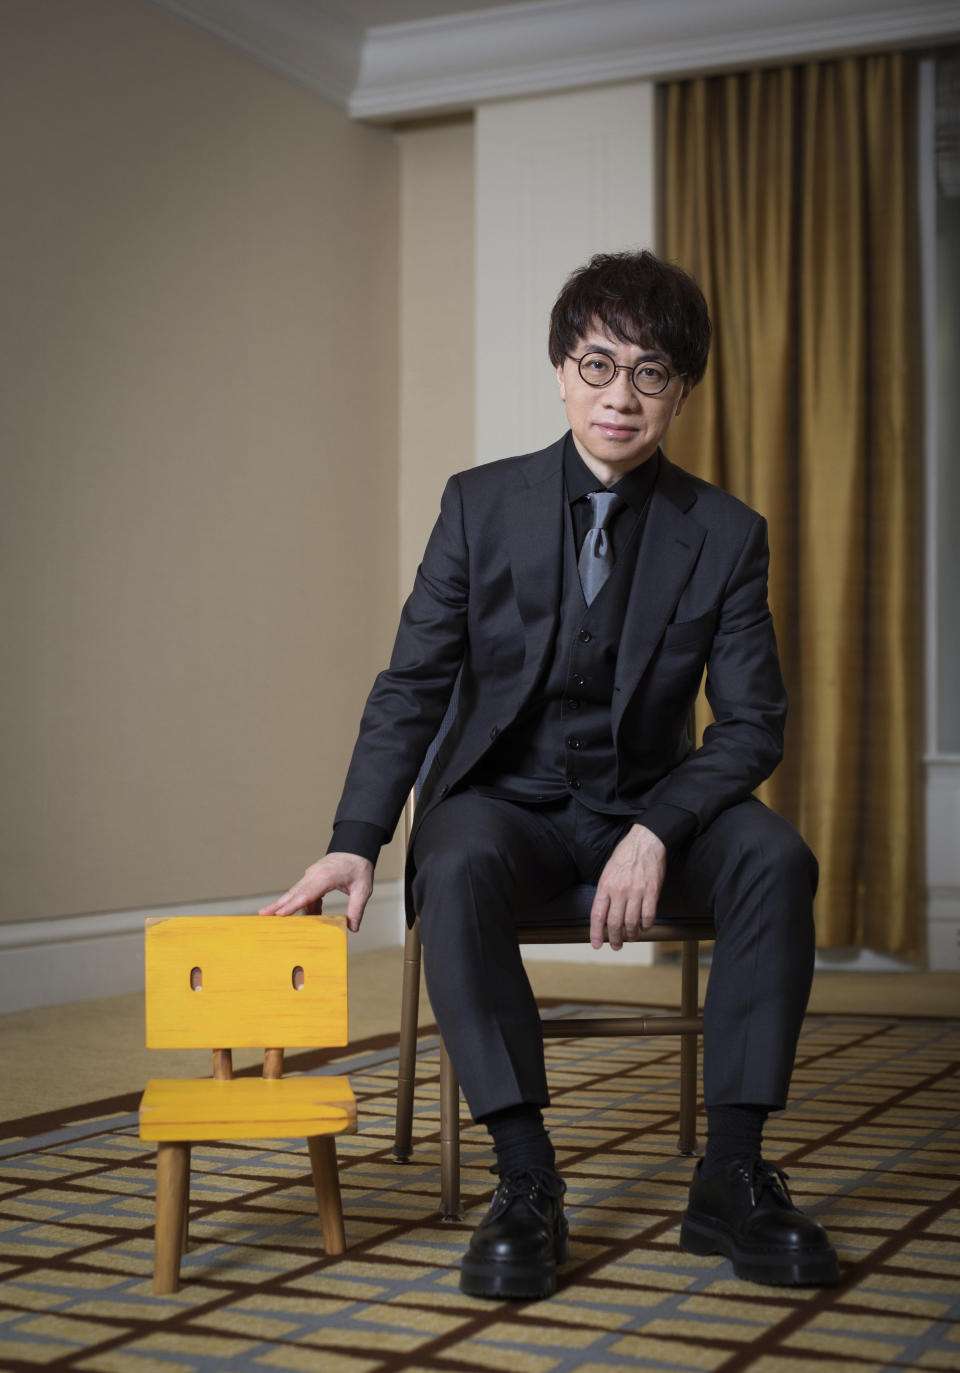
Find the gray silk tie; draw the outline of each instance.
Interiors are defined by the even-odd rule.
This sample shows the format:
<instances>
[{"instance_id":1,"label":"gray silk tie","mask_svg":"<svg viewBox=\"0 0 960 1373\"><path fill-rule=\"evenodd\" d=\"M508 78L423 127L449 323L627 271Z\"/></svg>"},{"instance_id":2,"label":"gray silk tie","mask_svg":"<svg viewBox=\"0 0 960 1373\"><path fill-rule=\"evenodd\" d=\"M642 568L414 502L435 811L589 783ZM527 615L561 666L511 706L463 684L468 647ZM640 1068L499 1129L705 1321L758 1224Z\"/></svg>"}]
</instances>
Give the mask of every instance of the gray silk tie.
<instances>
[{"instance_id":1,"label":"gray silk tie","mask_svg":"<svg viewBox=\"0 0 960 1373\"><path fill-rule=\"evenodd\" d=\"M588 493L587 498L591 503L593 511L593 524L586 534L578 562L578 566L583 594L589 607L609 576L613 566L613 553L612 546L606 527L620 498L612 492Z\"/></svg>"}]
</instances>

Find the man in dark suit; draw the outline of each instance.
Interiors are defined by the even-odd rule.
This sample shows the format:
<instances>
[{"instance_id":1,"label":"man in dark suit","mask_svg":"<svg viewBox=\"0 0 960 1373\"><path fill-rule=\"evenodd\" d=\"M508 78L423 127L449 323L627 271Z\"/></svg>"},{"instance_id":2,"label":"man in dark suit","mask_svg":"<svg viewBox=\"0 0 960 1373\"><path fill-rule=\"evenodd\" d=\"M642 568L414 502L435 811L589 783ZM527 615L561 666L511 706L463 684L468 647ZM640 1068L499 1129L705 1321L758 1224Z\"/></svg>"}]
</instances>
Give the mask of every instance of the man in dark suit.
<instances>
[{"instance_id":1,"label":"man in dark suit","mask_svg":"<svg viewBox=\"0 0 960 1373\"><path fill-rule=\"evenodd\" d=\"M768 604L766 522L736 499L670 464L659 445L705 369L711 333L706 303L692 278L646 252L598 256L568 279L552 311L549 347L570 432L542 452L480 466L451 478L401 621L390 666L379 675L367 703L327 853L267 913L314 909L332 889L348 894L348 925L356 930L372 888L373 867L454 697L452 720L421 789L407 863L408 912L419 914L430 1001L471 1112L491 1133L501 1183L462 1263L462 1290L484 1297L541 1297L551 1294L568 1246L560 1180L541 1112L548 1101L540 1020L513 933L516 914L582 881L597 884L586 940L619 949L652 923L663 891L714 916L718 936L704 1011L704 1095L708 1119L707 1155L697 1167L680 1233L684 1250L729 1255L739 1276L775 1283L834 1282L837 1260L822 1227L793 1207L783 1174L762 1160L761 1135L767 1113L784 1105L813 970L814 858L794 829L751 796L780 760L786 703ZM704 670L714 722L694 749L687 726Z\"/></svg>"}]
</instances>

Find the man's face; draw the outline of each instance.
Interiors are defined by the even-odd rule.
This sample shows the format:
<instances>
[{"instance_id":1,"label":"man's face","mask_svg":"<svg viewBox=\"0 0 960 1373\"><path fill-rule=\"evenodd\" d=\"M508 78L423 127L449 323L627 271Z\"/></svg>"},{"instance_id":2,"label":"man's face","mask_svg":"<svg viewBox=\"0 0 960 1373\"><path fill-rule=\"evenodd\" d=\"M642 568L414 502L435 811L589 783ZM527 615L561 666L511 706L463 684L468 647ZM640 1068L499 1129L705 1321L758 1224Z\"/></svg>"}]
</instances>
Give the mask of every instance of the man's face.
<instances>
[{"instance_id":1,"label":"man's face","mask_svg":"<svg viewBox=\"0 0 960 1373\"><path fill-rule=\"evenodd\" d=\"M618 371L611 382L603 387L592 386L581 378L576 361L568 358L557 369L560 393L578 452L592 473L608 486L652 456L685 402L689 387L683 378L672 376L664 391L655 396L644 395L634 387L630 372L638 363L654 361L673 371L671 359L659 348L649 349L619 340L596 321L571 351L576 359L589 352L601 352L629 370Z\"/></svg>"}]
</instances>

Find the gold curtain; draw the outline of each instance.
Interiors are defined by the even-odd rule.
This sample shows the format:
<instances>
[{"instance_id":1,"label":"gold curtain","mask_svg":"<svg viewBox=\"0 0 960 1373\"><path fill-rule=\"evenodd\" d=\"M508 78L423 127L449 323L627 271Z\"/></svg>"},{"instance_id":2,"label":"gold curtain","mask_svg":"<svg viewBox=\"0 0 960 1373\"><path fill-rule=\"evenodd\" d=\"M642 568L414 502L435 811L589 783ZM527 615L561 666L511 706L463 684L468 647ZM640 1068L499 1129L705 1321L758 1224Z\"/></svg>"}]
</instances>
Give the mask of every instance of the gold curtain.
<instances>
[{"instance_id":1,"label":"gold curtain","mask_svg":"<svg viewBox=\"0 0 960 1373\"><path fill-rule=\"evenodd\" d=\"M919 521L922 496L922 448L918 428L914 206L915 68L911 57L889 54L674 83L664 89L662 251L695 274L710 303L715 333L709 371L670 437L670 458L742 498L769 518L771 547L770 593L790 699L786 759L760 794L803 832L822 864L816 923L820 947L860 946L905 957L917 954L920 940L920 625Z\"/></svg>"}]
</instances>

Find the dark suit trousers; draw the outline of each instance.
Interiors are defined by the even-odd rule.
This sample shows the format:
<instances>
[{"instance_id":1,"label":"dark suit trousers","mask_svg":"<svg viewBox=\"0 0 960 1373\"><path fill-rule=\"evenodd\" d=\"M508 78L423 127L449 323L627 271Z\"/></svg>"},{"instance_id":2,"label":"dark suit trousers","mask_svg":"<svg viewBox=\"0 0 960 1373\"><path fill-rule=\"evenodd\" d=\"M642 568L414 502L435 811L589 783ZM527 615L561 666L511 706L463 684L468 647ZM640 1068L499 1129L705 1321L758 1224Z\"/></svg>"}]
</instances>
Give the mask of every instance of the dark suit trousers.
<instances>
[{"instance_id":1,"label":"dark suit trousers","mask_svg":"<svg viewBox=\"0 0 960 1373\"><path fill-rule=\"evenodd\" d=\"M465 790L443 800L424 818L415 840L414 902L419 916L428 991L437 1022L474 1119L522 1102L546 1105L549 1101L539 1016L514 933L516 916L580 882L596 882L607 858L631 822L593 814L570 798L546 807L531 807ZM705 1105L753 1104L775 1109L785 1106L800 1028L812 981L814 953L812 906L817 880L817 861L792 826L753 798L729 808L669 860L662 903L674 896L713 915L717 934L704 1009L703 1077Z\"/></svg>"}]
</instances>

